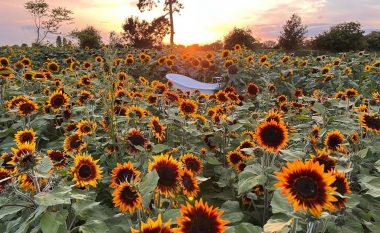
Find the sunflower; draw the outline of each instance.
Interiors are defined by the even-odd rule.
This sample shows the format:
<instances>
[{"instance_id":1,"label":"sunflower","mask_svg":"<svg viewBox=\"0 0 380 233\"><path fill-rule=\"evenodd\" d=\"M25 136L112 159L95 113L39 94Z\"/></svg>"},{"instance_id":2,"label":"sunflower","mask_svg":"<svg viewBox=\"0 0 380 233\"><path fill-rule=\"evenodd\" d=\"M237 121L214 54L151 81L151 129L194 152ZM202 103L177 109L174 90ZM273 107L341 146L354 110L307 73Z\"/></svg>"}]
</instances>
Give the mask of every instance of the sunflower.
<instances>
[{"instance_id":1,"label":"sunflower","mask_svg":"<svg viewBox=\"0 0 380 233\"><path fill-rule=\"evenodd\" d=\"M344 74L349 75L352 73L352 69L349 67L345 67L344 71L343 72Z\"/></svg>"},{"instance_id":2,"label":"sunflower","mask_svg":"<svg viewBox=\"0 0 380 233\"><path fill-rule=\"evenodd\" d=\"M65 138L64 142L63 147L66 153L70 153L70 154L79 152L84 148L88 145L86 144L78 134L73 134Z\"/></svg>"},{"instance_id":3,"label":"sunflower","mask_svg":"<svg viewBox=\"0 0 380 233\"><path fill-rule=\"evenodd\" d=\"M132 182L130 181L138 182L140 179L140 171L136 170L133 165L130 161L127 162L122 164L118 163L117 163L116 167L112 169L111 176L111 182L110 187L115 188L119 185L124 182Z\"/></svg>"},{"instance_id":4,"label":"sunflower","mask_svg":"<svg viewBox=\"0 0 380 233\"><path fill-rule=\"evenodd\" d=\"M2 161L1 165L0 166L5 169L11 173L15 172L16 170L16 168L14 164L13 165L14 154L12 153L3 153L0 158Z\"/></svg>"},{"instance_id":5,"label":"sunflower","mask_svg":"<svg viewBox=\"0 0 380 233\"><path fill-rule=\"evenodd\" d=\"M237 168L239 164L245 160L246 158L239 150L235 150L233 151L229 151L226 156L226 159L228 163L231 167L236 168Z\"/></svg>"},{"instance_id":6,"label":"sunflower","mask_svg":"<svg viewBox=\"0 0 380 233\"><path fill-rule=\"evenodd\" d=\"M10 171L4 168L0 167L0 180L6 179L7 178L11 176L11 175ZM4 181L0 183L0 193L5 189L7 185L11 183L11 179Z\"/></svg>"},{"instance_id":7,"label":"sunflower","mask_svg":"<svg viewBox=\"0 0 380 233\"><path fill-rule=\"evenodd\" d=\"M224 63L224 67L227 68L228 68L232 65L234 64L233 60L226 60Z\"/></svg>"},{"instance_id":8,"label":"sunflower","mask_svg":"<svg viewBox=\"0 0 380 233\"><path fill-rule=\"evenodd\" d=\"M126 112L126 117L132 118L136 116L136 117L140 119L150 114L148 112L146 109L136 106L130 106L132 107L127 107Z\"/></svg>"},{"instance_id":9,"label":"sunflower","mask_svg":"<svg viewBox=\"0 0 380 233\"><path fill-rule=\"evenodd\" d=\"M127 211L131 214L133 214L136 209L140 209L142 204L142 197L140 193L129 183L125 182L122 182L121 184L117 186L115 190L112 192L113 202L116 208L117 206L121 212L127 212Z\"/></svg>"},{"instance_id":10,"label":"sunflower","mask_svg":"<svg viewBox=\"0 0 380 233\"><path fill-rule=\"evenodd\" d=\"M271 112L270 110L264 120L265 122L269 122L273 120L274 121L278 123L283 123L282 116L281 114L276 111L271 110Z\"/></svg>"},{"instance_id":11,"label":"sunflower","mask_svg":"<svg viewBox=\"0 0 380 233\"><path fill-rule=\"evenodd\" d=\"M160 121L158 117L154 116L152 117L151 117L148 125L152 132L152 133L154 136L158 141L159 142L163 141L165 138L165 134L166 126L160 123Z\"/></svg>"},{"instance_id":12,"label":"sunflower","mask_svg":"<svg viewBox=\"0 0 380 233\"><path fill-rule=\"evenodd\" d=\"M55 73L59 72L60 68L58 64L59 63L53 62L49 62L47 65L47 69L52 72Z\"/></svg>"},{"instance_id":13,"label":"sunflower","mask_svg":"<svg viewBox=\"0 0 380 233\"><path fill-rule=\"evenodd\" d=\"M366 113L359 116L359 122L362 127L370 131L374 131L376 133L380 133L380 116L372 114Z\"/></svg>"},{"instance_id":14,"label":"sunflower","mask_svg":"<svg viewBox=\"0 0 380 233\"><path fill-rule=\"evenodd\" d=\"M237 148L238 151L242 151L241 152L244 156L248 158L249 157L251 157L251 155L246 153L243 149L254 148L255 148L255 144L252 140L248 139L244 139L246 140L241 141L239 146Z\"/></svg>"},{"instance_id":15,"label":"sunflower","mask_svg":"<svg viewBox=\"0 0 380 233\"><path fill-rule=\"evenodd\" d=\"M336 191L339 195L334 195L334 197L338 200L331 203L338 209L340 209L345 208L345 204L348 200L347 198L341 197L351 193L351 191L349 185L349 181L346 179L345 174L344 172L339 172L335 170L332 170L330 173L335 177L335 181L331 184L331 186L336 188L335 192Z\"/></svg>"},{"instance_id":16,"label":"sunflower","mask_svg":"<svg viewBox=\"0 0 380 233\"><path fill-rule=\"evenodd\" d=\"M225 94L227 93L223 91L219 91L215 94L217 102L221 104L224 103L228 102L230 100L227 94Z\"/></svg>"},{"instance_id":17,"label":"sunflower","mask_svg":"<svg viewBox=\"0 0 380 233\"><path fill-rule=\"evenodd\" d=\"M188 202L186 206L181 204L181 210L180 208L181 216L176 218L179 226L179 232L184 233L221 233L225 232L225 227L229 222L222 219L221 218L223 211L208 205L208 202L204 203L202 199L196 201L194 206L189 203Z\"/></svg>"},{"instance_id":18,"label":"sunflower","mask_svg":"<svg viewBox=\"0 0 380 233\"><path fill-rule=\"evenodd\" d=\"M277 172L275 173L279 181L274 187L281 188L281 194L287 195L289 203L292 203L295 211L298 211L300 208L311 213L314 217L319 217L323 209L334 210L335 208L333 204L337 199L332 195L336 188L331 186L335 182L335 177L330 173L324 173L324 166L312 161L308 161L304 163L299 160L297 160L292 163L287 162L287 167L282 167L282 172Z\"/></svg>"},{"instance_id":19,"label":"sunflower","mask_svg":"<svg viewBox=\"0 0 380 233\"><path fill-rule=\"evenodd\" d=\"M81 77L79 81L79 85L87 86L91 86L92 82L91 84L91 78L86 75L85 75Z\"/></svg>"},{"instance_id":20,"label":"sunflower","mask_svg":"<svg viewBox=\"0 0 380 233\"><path fill-rule=\"evenodd\" d=\"M25 130L17 131L17 133L15 135L15 140L17 145L19 145L27 142L30 143L35 143L36 139L37 139L36 134L36 132L32 129L23 129Z\"/></svg>"},{"instance_id":21,"label":"sunflower","mask_svg":"<svg viewBox=\"0 0 380 233\"><path fill-rule=\"evenodd\" d=\"M77 134L81 137L82 136L88 136L92 135L95 130L97 126L98 125L94 122L87 120L81 120L76 126L77 130Z\"/></svg>"},{"instance_id":22,"label":"sunflower","mask_svg":"<svg viewBox=\"0 0 380 233\"><path fill-rule=\"evenodd\" d=\"M377 90L376 92L373 92L372 95L373 99L377 102L375 103L380 103L380 94Z\"/></svg>"},{"instance_id":23,"label":"sunflower","mask_svg":"<svg viewBox=\"0 0 380 233\"><path fill-rule=\"evenodd\" d=\"M356 131L354 131L350 136L349 138L351 143L357 145L359 143L360 137L358 132Z\"/></svg>"},{"instance_id":24,"label":"sunflower","mask_svg":"<svg viewBox=\"0 0 380 233\"><path fill-rule=\"evenodd\" d=\"M358 96L359 94L359 93L356 89L352 88L349 88L345 90L345 94L348 98L352 98Z\"/></svg>"},{"instance_id":25,"label":"sunflower","mask_svg":"<svg viewBox=\"0 0 380 233\"><path fill-rule=\"evenodd\" d=\"M264 149L268 151L274 152L278 152L279 151L286 146L286 145L288 141L288 131L284 124L281 122L277 122L273 120L269 121L271 122L264 122L257 126L256 131L256 139L258 144Z\"/></svg>"},{"instance_id":26,"label":"sunflower","mask_svg":"<svg viewBox=\"0 0 380 233\"><path fill-rule=\"evenodd\" d=\"M158 174L159 178L157 185L157 190L158 190L160 194L164 194L166 196L173 195L178 189L177 183L179 177L180 163L178 162L173 158L166 154L160 154L162 155L152 157L154 159L149 165L149 171L151 171L156 170Z\"/></svg>"},{"instance_id":27,"label":"sunflower","mask_svg":"<svg viewBox=\"0 0 380 233\"><path fill-rule=\"evenodd\" d=\"M60 109L62 106L66 106L69 104L69 100L70 100L69 96L61 91L57 90L49 97L49 98L48 102L51 107L56 111Z\"/></svg>"},{"instance_id":28,"label":"sunflower","mask_svg":"<svg viewBox=\"0 0 380 233\"><path fill-rule=\"evenodd\" d=\"M1 64L4 68L5 67L9 66L10 63L8 58L6 57L0 57L0 66Z\"/></svg>"},{"instance_id":29,"label":"sunflower","mask_svg":"<svg viewBox=\"0 0 380 233\"><path fill-rule=\"evenodd\" d=\"M317 150L317 156L311 155L312 159L313 162L316 163L318 162L319 164L324 165L324 172L328 172L335 169L336 163L336 159L330 156L326 150Z\"/></svg>"},{"instance_id":30,"label":"sunflower","mask_svg":"<svg viewBox=\"0 0 380 233\"><path fill-rule=\"evenodd\" d=\"M64 152L62 151L57 150L53 150L49 149L48 151L47 149L47 155L52 162L54 167L57 169L61 169L65 167L67 163L67 158Z\"/></svg>"},{"instance_id":31,"label":"sunflower","mask_svg":"<svg viewBox=\"0 0 380 233\"><path fill-rule=\"evenodd\" d=\"M199 192L199 188L197 179L195 177L193 172L187 169L183 169L185 170L181 170L179 174L179 183L182 188L184 194L189 198L196 197L198 192Z\"/></svg>"},{"instance_id":32,"label":"sunflower","mask_svg":"<svg viewBox=\"0 0 380 233\"><path fill-rule=\"evenodd\" d=\"M159 82L155 84L154 87L154 93L157 94L162 94L168 89L166 85L162 83ZM152 83L153 85L153 82Z\"/></svg>"},{"instance_id":33,"label":"sunflower","mask_svg":"<svg viewBox=\"0 0 380 233\"><path fill-rule=\"evenodd\" d=\"M92 96L91 92L85 90L81 90L78 95L78 100L81 105L85 104L87 101L93 98L93 94Z\"/></svg>"},{"instance_id":34,"label":"sunflower","mask_svg":"<svg viewBox=\"0 0 380 233\"><path fill-rule=\"evenodd\" d=\"M131 228L131 233L173 233L177 232L175 230L170 228L171 222L170 224L170 220L168 221L164 224L162 222L161 214L159 214L156 221L153 221L150 217L147 222L148 223L141 222L141 230L136 230L133 228Z\"/></svg>"},{"instance_id":35,"label":"sunflower","mask_svg":"<svg viewBox=\"0 0 380 233\"><path fill-rule=\"evenodd\" d=\"M35 191L35 188L34 183L31 177L30 176L30 175L23 173L25 174L23 174L19 176L18 177L18 181L21 189L25 190Z\"/></svg>"},{"instance_id":36,"label":"sunflower","mask_svg":"<svg viewBox=\"0 0 380 233\"><path fill-rule=\"evenodd\" d=\"M256 96L259 92L259 87L254 83L249 83L247 87L246 93L250 96Z\"/></svg>"},{"instance_id":37,"label":"sunflower","mask_svg":"<svg viewBox=\"0 0 380 233\"><path fill-rule=\"evenodd\" d=\"M132 57L127 57L125 61L126 64L133 64L134 62L134 58Z\"/></svg>"},{"instance_id":38,"label":"sunflower","mask_svg":"<svg viewBox=\"0 0 380 233\"><path fill-rule=\"evenodd\" d=\"M263 55L259 60L259 62L262 66L266 61L267 63L268 57L267 55Z\"/></svg>"},{"instance_id":39,"label":"sunflower","mask_svg":"<svg viewBox=\"0 0 380 233\"><path fill-rule=\"evenodd\" d=\"M254 140L255 138L255 133L253 131L247 130L243 132L242 135L245 136L249 136L251 140Z\"/></svg>"},{"instance_id":40,"label":"sunflower","mask_svg":"<svg viewBox=\"0 0 380 233\"><path fill-rule=\"evenodd\" d=\"M102 172L100 166L96 163L98 163L98 160L93 160L92 156L90 154L86 154L82 153L84 154L77 154L74 159L74 165L75 166L71 167L71 171L73 174L73 180L79 188L80 187L87 187L90 185L96 188L98 181L102 179Z\"/></svg>"},{"instance_id":41,"label":"sunflower","mask_svg":"<svg viewBox=\"0 0 380 233\"><path fill-rule=\"evenodd\" d=\"M18 111L21 116L29 116L38 111L38 105L33 101L25 98L24 101L19 102L17 105L17 109Z\"/></svg>"},{"instance_id":42,"label":"sunflower","mask_svg":"<svg viewBox=\"0 0 380 233\"><path fill-rule=\"evenodd\" d=\"M198 106L196 102L192 100L188 99L184 100L180 103L180 112L186 116L188 116L196 113L198 108Z\"/></svg>"},{"instance_id":43,"label":"sunflower","mask_svg":"<svg viewBox=\"0 0 380 233\"><path fill-rule=\"evenodd\" d=\"M225 58L229 56L230 54L229 50L223 50L221 54L222 58Z\"/></svg>"},{"instance_id":44,"label":"sunflower","mask_svg":"<svg viewBox=\"0 0 380 233\"><path fill-rule=\"evenodd\" d=\"M36 159L34 154L36 146L37 145L33 142L34 143L25 142L25 143L17 145L17 148L11 148L12 151L14 156L13 161L14 163L24 165L22 166L27 166L32 164L36 162L35 159Z\"/></svg>"},{"instance_id":45,"label":"sunflower","mask_svg":"<svg viewBox=\"0 0 380 233\"><path fill-rule=\"evenodd\" d=\"M102 56L101 55L97 55L95 58L95 61L100 63L101 62L104 60Z\"/></svg>"},{"instance_id":46,"label":"sunflower","mask_svg":"<svg viewBox=\"0 0 380 233\"><path fill-rule=\"evenodd\" d=\"M10 79L14 77L13 71L12 69L8 67L4 67L0 66L0 78L9 79Z\"/></svg>"},{"instance_id":47,"label":"sunflower","mask_svg":"<svg viewBox=\"0 0 380 233\"><path fill-rule=\"evenodd\" d=\"M287 101L287 96L283 95L279 95L281 96L278 96L276 100L277 100L278 103L282 103Z\"/></svg>"},{"instance_id":48,"label":"sunflower","mask_svg":"<svg viewBox=\"0 0 380 233\"><path fill-rule=\"evenodd\" d=\"M324 143L327 148L328 149L334 151L341 151L342 148L343 150L344 145L342 145L344 138L343 134L338 130L332 130L327 133L326 136Z\"/></svg>"},{"instance_id":49,"label":"sunflower","mask_svg":"<svg viewBox=\"0 0 380 233\"><path fill-rule=\"evenodd\" d=\"M200 159L196 156L190 153L185 153L187 154L182 155L180 161L184 164L185 168L189 170L195 174L199 174L201 172L203 165L201 159Z\"/></svg>"},{"instance_id":50,"label":"sunflower","mask_svg":"<svg viewBox=\"0 0 380 233\"><path fill-rule=\"evenodd\" d=\"M144 132L139 129L135 128L131 128L128 132L126 139L129 143L130 144L128 148L131 153L134 154L139 152L135 147L135 146L139 146L144 147L148 144L148 140L144 137Z\"/></svg>"},{"instance_id":51,"label":"sunflower","mask_svg":"<svg viewBox=\"0 0 380 233\"><path fill-rule=\"evenodd\" d=\"M88 70L92 67L92 63L87 61L86 60L83 64L83 68L86 70Z\"/></svg>"}]
</instances>

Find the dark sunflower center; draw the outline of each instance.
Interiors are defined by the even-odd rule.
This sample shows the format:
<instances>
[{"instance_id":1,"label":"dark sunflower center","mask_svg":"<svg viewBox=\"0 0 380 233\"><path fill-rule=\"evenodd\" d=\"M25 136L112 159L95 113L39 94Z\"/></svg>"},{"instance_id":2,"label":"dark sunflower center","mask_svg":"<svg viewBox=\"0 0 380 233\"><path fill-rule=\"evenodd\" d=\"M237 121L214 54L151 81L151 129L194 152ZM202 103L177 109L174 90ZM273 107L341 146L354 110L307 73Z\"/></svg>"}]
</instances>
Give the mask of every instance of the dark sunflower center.
<instances>
[{"instance_id":1,"label":"dark sunflower center","mask_svg":"<svg viewBox=\"0 0 380 233\"><path fill-rule=\"evenodd\" d=\"M309 177L301 177L297 179L294 184L294 188L297 194L301 196L303 198L309 199L310 198L314 198L316 197L318 193L318 189L317 185L315 181Z\"/></svg>"},{"instance_id":2,"label":"dark sunflower center","mask_svg":"<svg viewBox=\"0 0 380 233\"><path fill-rule=\"evenodd\" d=\"M92 170L90 166L86 164L83 164L79 169L79 175L82 179L86 179L90 177L92 173Z\"/></svg>"},{"instance_id":3,"label":"dark sunflower center","mask_svg":"<svg viewBox=\"0 0 380 233\"><path fill-rule=\"evenodd\" d=\"M74 139L73 137L71 141L70 139L70 147L74 149L79 148L81 144L81 142L80 138L76 137L74 137Z\"/></svg>"},{"instance_id":4,"label":"dark sunflower center","mask_svg":"<svg viewBox=\"0 0 380 233\"><path fill-rule=\"evenodd\" d=\"M365 119L365 123L367 126L368 127L372 129L380 130L380 119L379 117L371 116L366 116Z\"/></svg>"},{"instance_id":5,"label":"dark sunflower center","mask_svg":"<svg viewBox=\"0 0 380 233\"><path fill-rule=\"evenodd\" d=\"M188 113L193 113L195 110L193 106L189 104L185 104L184 106L183 104L183 112Z\"/></svg>"},{"instance_id":6,"label":"dark sunflower center","mask_svg":"<svg viewBox=\"0 0 380 233\"><path fill-rule=\"evenodd\" d=\"M341 193L339 194L344 195L346 193L346 189L344 184L344 180L340 178L336 178L336 179L332 185L330 186L335 187L336 187L336 192Z\"/></svg>"},{"instance_id":7,"label":"dark sunflower center","mask_svg":"<svg viewBox=\"0 0 380 233\"><path fill-rule=\"evenodd\" d=\"M186 163L186 167L191 170L194 171L198 171L199 169L199 165L198 161L197 161L194 159L187 159L185 163Z\"/></svg>"},{"instance_id":8,"label":"dark sunflower center","mask_svg":"<svg viewBox=\"0 0 380 233\"><path fill-rule=\"evenodd\" d=\"M28 103L24 103L20 106L20 110L25 114L28 114L34 111L34 106L32 104Z\"/></svg>"},{"instance_id":9,"label":"dark sunflower center","mask_svg":"<svg viewBox=\"0 0 380 233\"><path fill-rule=\"evenodd\" d=\"M21 137L21 141L24 142L31 142L33 138L32 134L28 133L24 133Z\"/></svg>"},{"instance_id":10,"label":"dark sunflower center","mask_svg":"<svg viewBox=\"0 0 380 233\"><path fill-rule=\"evenodd\" d=\"M158 183L164 186L168 186L170 187L175 185L177 177L177 172L174 168L167 165L165 166L166 165L159 167L157 170L158 176L159 174L159 179Z\"/></svg>"},{"instance_id":11,"label":"dark sunflower center","mask_svg":"<svg viewBox=\"0 0 380 233\"><path fill-rule=\"evenodd\" d=\"M122 199L129 203L134 201L136 198L136 192L130 189L129 187L125 187L122 192L121 195Z\"/></svg>"},{"instance_id":12,"label":"dark sunflower center","mask_svg":"<svg viewBox=\"0 0 380 233\"><path fill-rule=\"evenodd\" d=\"M127 181L130 182L134 177L134 175L132 171L128 169L124 169L120 171L117 175L117 179L120 183L123 182Z\"/></svg>"},{"instance_id":13,"label":"dark sunflower center","mask_svg":"<svg viewBox=\"0 0 380 233\"><path fill-rule=\"evenodd\" d=\"M161 133L162 129L162 127L158 122L154 122L153 125L154 129L157 133Z\"/></svg>"},{"instance_id":14,"label":"dark sunflower center","mask_svg":"<svg viewBox=\"0 0 380 233\"><path fill-rule=\"evenodd\" d=\"M185 217L189 217L190 221L186 222L186 224L184 224L185 231L183 232L190 233L210 233L219 232L218 229L220 223L217 222L217 220L202 210L195 210L195 212L191 213L190 216Z\"/></svg>"},{"instance_id":15,"label":"dark sunflower center","mask_svg":"<svg viewBox=\"0 0 380 233\"><path fill-rule=\"evenodd\" d=\"M235 153L230 155L230 160L232 164L238 164L241 160L242 162L242 159L240 155Z\"/></svg>"},{"instance_id":16,"label":"dark sunflower center","mask_svg":"<svg viewBox=\"0 0 380 233\"><path fill-rule=\"evenodd\" d=\"M330 136L330 137L328 141L328 144L330 148L336 148L341 142L342 144L342 142L341 138L337 135L334 135Z\"/></svg>"},{"instance_id":17,"label":"dark sunflower center","mask_svg":"<svg viewBox=\"0 0 380 233\"><path fill-rule=\"evenodd\" d=\"M62 95L58 95L56 96L52 99L53 108L54 107L59 107L63 105L64 103L64 97Z\"/></svg>"},{"instance_id":18,"label":"dark sunflower center","mask_svg":"<svg viewBox=\"0 0 380 233\"><path fill-rule=\"evenodd\" d=\"M145 142L145 138L141 135L131 135L130 137L129 135L129 140L132 144L136 146L136 145L143 146Z\"/></svg>"},{"instance_id":19,"label":"dark sunflower center","mask_svg":"<svg viewBox=\"0 0 380 233\"><path fill-rule=\"evenodd\" d=\"M263 143L271 147L275 147L275 148L281 145L283 142L285 138L284 133L278 126L269 126L265 128L264 128L260 136Z\"/></svg>"},{"instance_id":20,"label":"dark sunflower center","mask_svg":"<svg viewBox=\"0 0 380 233\"><path fill-rule=\"evenodd\" d=\"M191 177L190 177L186 175L183 177L183 183L184 187L188 190L192 190L194 188L193 183Z\"/></svg>"},{"instance_id":21,"label":"dark sunflower center","mask_svg":"<svg viewBox=\"0 0 380 233\"><path fill-rule=\"evenodd\" d=\"M85 133L87 133L91 131L91 127L90 127L87 125L86 125L82 127L82 131Z\"/></svg>"}]
</instances>

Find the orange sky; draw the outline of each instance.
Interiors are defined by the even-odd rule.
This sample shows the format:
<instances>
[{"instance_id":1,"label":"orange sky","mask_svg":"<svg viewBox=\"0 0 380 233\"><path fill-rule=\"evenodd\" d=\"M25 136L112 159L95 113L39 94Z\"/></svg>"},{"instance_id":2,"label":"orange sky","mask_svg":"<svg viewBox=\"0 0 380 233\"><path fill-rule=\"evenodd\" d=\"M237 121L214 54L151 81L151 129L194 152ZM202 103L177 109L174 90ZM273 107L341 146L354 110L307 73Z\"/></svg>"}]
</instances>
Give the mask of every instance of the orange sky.
<instances>
[{"instance_id":1,"label":"orange sky","mask_svg":"<svg viewBox=\"0 0 380 233\"><path fill-rule=\"evenodd\" d=\"M282 26L292 13L298 13L302 18L304 23L309 26L309 36L315 35L327 29L337 23L355 20L361 22L365 31L380 30L380 18L378 14L380 10L380 0L367 0L363 1L351 0L236 0L182 0L184 7L180 14L175 14L175 42L180 44L209 43L222 38L235 26L251 28L255 37L264 40L275 40L278 36ZM52 6L63 6L74 11L74 23L64 27L63 31L68 32L76 28L80 29L91 25L101 31L105 42L110 31L122 31L121 26L126 17L133 15L150 20L162 14L162 6L150 12L140 13L136 6L137 0L45 0ZM0 25L4 32L0 37L0 44L15 44L33 41L35 34L31 18L23 7L26 0L20 0L8 1L2 0L0 11L2 18ZM55 37L50 37L53 42Z\"/></svg>"}]
</instances>

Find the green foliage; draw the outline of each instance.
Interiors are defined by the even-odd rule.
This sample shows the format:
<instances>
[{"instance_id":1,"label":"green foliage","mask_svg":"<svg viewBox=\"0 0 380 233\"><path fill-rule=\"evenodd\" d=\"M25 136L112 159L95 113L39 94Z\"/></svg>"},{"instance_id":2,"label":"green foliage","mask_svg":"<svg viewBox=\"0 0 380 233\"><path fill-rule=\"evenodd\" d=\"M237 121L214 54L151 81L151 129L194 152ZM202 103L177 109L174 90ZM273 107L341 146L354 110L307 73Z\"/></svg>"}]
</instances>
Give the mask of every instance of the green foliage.
<instances>
[{"instance_id":1,"label":"green foliage","mask_svg":"<svg viewBox=\"0 0 380 233\"><path fill-rule=\"evenodd\" d=\"M371 51L380 51L380 31L373 31L366 35L365 38L367 44L367 48Z\"/></svg>"},{"instance_id":2,"label":"green foliage","mask_svg":"<svg viewBox=\"0 0 380 233\"><path fill-rule=\"evenodd\" d=\"M283 27L283 31L282 31L278 41L279 46L284 49L287 50L295 50L300 48L303 44L304 38L305 40L305 35L307 32L307 27L303 25L301 19L298 15L294 14L293 14Z\"/></svg>"},{"instance_id":3,"label":"green foliage","mask_svg":"<svg viewBox=\"0 0 380 233\"><path fill-rule=\"evenodd\" d=\"M227 34L224 38L224 48L229 49L233 49L236 44L239 44L248 48L248 49L252 49L256 48L256 43L255 45L256 40L253 36L251 30L249 29L245 29L234 27L234 29Z\"/></svg>"},{"instance_id":4,"label":"green foliage","mask_svg":"<svg viewBox=\"0 0 380 233\"><path fill-rule=\"evenodd\" d=\"M92 26L88 26L88 27L79 31L74 31L70 34L74 37L78 39L80 48L84 48L97 49L101 47L102 43L101 38L101 36L98 30L97 30Z\"/></svg>"},{"instance_id":5,"label":"green foliage","mask_svg":"<svg viewBox=\"0 0 380 233\"><path fill-rule=\"evenodd\" d=\"M136 48L150 48L162 45L163 38L168 34L169 30L169 21L164 17L160 17L155 19L150 23L145 20L141 20L137 17L128 17L122 27L124 31L123 36L124 40L129 44Z\"/></svg>"},{"instance_id":6,"label":"green foliage","mask_svg":"<svg viewBox=\"0 0 380 233\"><path fill-rule=\"evenodd\" d=\"M365 41L364 32L361 28L361 24L356 22L351 22L347 23L343 23L336 25L332 27L327 31L315 37L313 42L313 46L315 49L332 51L335 52L343 52L350 51L361 50L365 48Z\"/></svg>"}]
</instances>

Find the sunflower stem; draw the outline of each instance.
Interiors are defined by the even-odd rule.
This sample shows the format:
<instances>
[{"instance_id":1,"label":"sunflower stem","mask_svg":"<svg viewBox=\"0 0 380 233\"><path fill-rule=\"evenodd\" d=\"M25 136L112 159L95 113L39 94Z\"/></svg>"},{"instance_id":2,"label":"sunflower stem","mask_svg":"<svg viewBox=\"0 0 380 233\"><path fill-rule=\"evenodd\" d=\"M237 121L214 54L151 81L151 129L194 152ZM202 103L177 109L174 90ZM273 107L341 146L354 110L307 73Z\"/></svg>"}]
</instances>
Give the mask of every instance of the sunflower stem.
<instances>
[{"instance_id":1,"label":"sunflower stem","mask_svg":"<svg viewBox=\"0 0 380 233\"><path fill-rule=\"evenodd\" d=\"M306 233L316 233L317 229L318 223L317 221L312 220L310 221L309 221L307 225L307 229Z\"/></svg>"},{"instance_id":2,"label":"sunflower stem","mask_svg":"<svg viewBox=\"0 0 380 233\"><path fill-rule=\"evenodd\" d=\"M295 218L292 224L291 229L291 233L296 233L297 231L298 222L298 218Z\"/></svg>"}]
</instances>

